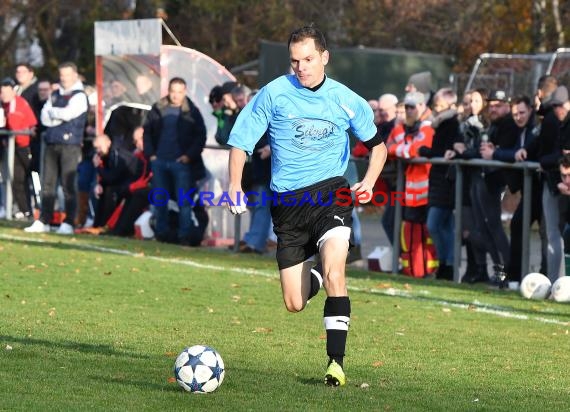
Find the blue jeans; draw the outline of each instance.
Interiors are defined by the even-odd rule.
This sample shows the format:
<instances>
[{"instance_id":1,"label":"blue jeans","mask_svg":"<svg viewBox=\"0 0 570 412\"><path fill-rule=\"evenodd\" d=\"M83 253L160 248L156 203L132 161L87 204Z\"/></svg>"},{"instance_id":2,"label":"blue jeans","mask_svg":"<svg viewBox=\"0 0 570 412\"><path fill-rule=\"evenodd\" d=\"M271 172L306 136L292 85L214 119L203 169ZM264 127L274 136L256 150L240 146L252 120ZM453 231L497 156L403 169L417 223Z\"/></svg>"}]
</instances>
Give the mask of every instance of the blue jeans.
<instances>
[{"instance_id":1,"label":"blue jeans","mask_svg":"<svg viewBox=\"0 0 570 412\"><path fill-rule=\"evenodd\" d=\"M156 159L151 164L153 173L152 182L153 188L159 188L165 190L169 193L169 198L173 200L178 200L178 193L185 193L196 185L191 175L190 165L174 161ZM177 201L179 209L177 237L179 241L183 241L189 237L192 226L192 205L186 200L182 198L183 202ZM154 212L155 214L155 232L158 239L167 237L170 231L168 205L155 204Z\"/></svg>"},{"instance_id":2,"label":"blue jeans","mask_svg":"<svg viewBox=\"0 0 570 412\"><path fill-rule=\"evenodd\" d=\"M453 266L454 256L454 217L453 210L449 208L444 208L431 206L428 211L427 220L427 227L435 246L439 262L443 265Z\"/></svg>"},{"instance_id":3,"label":"blue jeans","mask_svg":"<svg viewBox=\"0 0 570 412\"><path fill-rule=\"evenodd\" d=\"M263 252L266 247L266 243L271 225L270 201L264 201L260 193L265 192L268 194L264 197L268 199L272 198L271 190L266 185L255 185L252 190L253 192L257 192L260 196L248 195L248 203L258 202L251 210L250 223L249 231L244 236L244 240L247 245L258 251Z\"/></svg>"}]
</instances>

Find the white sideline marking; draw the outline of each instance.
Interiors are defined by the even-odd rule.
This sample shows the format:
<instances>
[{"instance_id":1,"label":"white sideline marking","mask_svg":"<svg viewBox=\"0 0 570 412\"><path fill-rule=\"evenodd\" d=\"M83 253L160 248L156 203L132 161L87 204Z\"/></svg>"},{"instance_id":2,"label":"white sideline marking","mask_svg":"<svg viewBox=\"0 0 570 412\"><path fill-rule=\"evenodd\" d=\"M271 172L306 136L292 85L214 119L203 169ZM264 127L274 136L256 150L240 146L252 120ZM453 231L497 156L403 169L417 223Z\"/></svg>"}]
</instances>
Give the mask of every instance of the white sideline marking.
<instances>
[{"instance_id":1,"label":"white sideline marking","mask_svg":"<svg viewBox=\"0 0 570 412\"><path fill-rule=\"evenodd\" d=\"M483 313L511 319L528 320L544 323L565 326L570 325L570 321L563 321L551 318L545 318L541 316L532 316L511 312L498 306L487 305L476 302L469 304L454 303L443 300L428 299L421 296L411 294L406 291L393 288L382 289L347 286L350 291L400 297L415 300L428 301L437 305L454 307L461 309L470 310L477 313ZM246 269L199 263L188 259L170 258L164 258L156 256L137 253L124 250L103 247L90 244L82 244L64 243L79 249L93 250L113 254L129 256L139 258L144 258L164 263L179 264L202 269L221 270L242 274L246 274L278 279L278 273L273 271L270 272L252 269ZM0 234L0 239L46 244L54 244L55 242L50 240L38 239ZM420 293L430 293L421 290Z\"/></svg>"}]
</instances>

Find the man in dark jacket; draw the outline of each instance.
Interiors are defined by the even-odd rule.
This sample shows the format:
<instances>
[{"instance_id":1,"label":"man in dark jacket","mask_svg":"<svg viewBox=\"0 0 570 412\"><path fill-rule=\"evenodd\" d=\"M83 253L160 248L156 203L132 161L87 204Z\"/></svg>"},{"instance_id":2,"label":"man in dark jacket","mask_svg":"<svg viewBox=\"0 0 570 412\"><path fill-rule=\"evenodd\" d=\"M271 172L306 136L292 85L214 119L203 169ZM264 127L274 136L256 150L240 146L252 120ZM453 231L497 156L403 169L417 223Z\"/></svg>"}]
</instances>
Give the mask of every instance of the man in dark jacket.
<instances>
[{"instance_id":1,"label":"man in dark jacket","mask_svg":"<svg viewBox=\"0 0 570 412\"><path fill-rule=\"evenodd\" d=\"M542 119L538 137L527 144L514 155L518 161L535 158L539 161L542 171L542 203L544 223L548 245L547 250L547 273L553 283L559 276L564 276L565 270L563 263L563 253L564 245L560 229L560 223L559 190L557 185L560 181L560 175L558 162L562 154L561 148L560 131L561 121L555 112L554 107L559 107L568 102L568 92L565 86L559 86L553 90L552 89L556 82L543 81L550 78L546 77L539 80L539 89L537 94L542 101L537 113Z\"/></svg>"},{"instance_id":2,"label":"man in dark jacket","mask_svg":"<svg viewBox=\"0 0 570 412\"><path fill-rule=\"evenodd\" d=\"M516 152L527 144L531 144L538 134L534 119L534 112L530 98L526 96L519 96L511 100L511 111L514 121L518 128L518 138L514 146L508 147L496 147L489 145L482 151L482 156L486 159L490 159L513 163L516 159ZM521 282L521 274L522 234L523 201L520 201L514 213L510 223L510 230L511 236L509 265L507 271L509 280ZM531 195L531 224L536 221L540 223L542 211L541 190L540 182L535 173L532 180ZM522 190L523 186L522 172L518 170L503 170L505 180L512 194ZM546 261L544 256L540 273L544 273Z\"/></svg>"},{"instance_id":3,"label":"man in dark jacket","mask_svg":"<svg viewBox=\"0 0 570 412\"><path fill-rule=\"evenodd\" d=\"M44 103L40 101L38 90L38 80L34 72L34 68L28 63L20 63L16 65L15 73L15 77L18 84L16 91L18 95L23 97L29 104L34 111L36 118L40 118L42 108Z\"/></svg>"},{"instance_id":4,"label":"man in dark jacket","mask_svg":"<svg viewBox=\"0 0 570 412\"><path fill-rule=\"evenodd\" d=\"M203 118L199 110L195 105L186 95L187 89L185 80L176 76L169 81L168 95L154 104L146 119L144 127L144 154L150 160L153 174L152 183L154 188L168 191L170 199L175 199L178 195L179 219L177 239L171 238L169 228L168 205L164 202L155 203L155 216L156 222L155 233L157 240L186 244L191 237L192 223L192 204L184 195L196 186L196 182L205 176L205 168L201 154L206 142L206 130Z\"/></svg>"},{"instance_id":5,"label":"man in dark jacket","mask_svg":"<svg viewBox=\"0 0 570 412\"><path fill-rule=\"evenodd\" d=\"M132 151L128 150L118 143L112 143L111 139L106 135L99 135L94 139L93 146L96 152L93 158L93 163L97 171L97 183L94 189L95 195L99 200L97 203L93 227L97 228L104 227L115 209L126 196L129 192L129 186L141 175L143 166L142 162L135 155Z\"/></svg>"}]
</instances>

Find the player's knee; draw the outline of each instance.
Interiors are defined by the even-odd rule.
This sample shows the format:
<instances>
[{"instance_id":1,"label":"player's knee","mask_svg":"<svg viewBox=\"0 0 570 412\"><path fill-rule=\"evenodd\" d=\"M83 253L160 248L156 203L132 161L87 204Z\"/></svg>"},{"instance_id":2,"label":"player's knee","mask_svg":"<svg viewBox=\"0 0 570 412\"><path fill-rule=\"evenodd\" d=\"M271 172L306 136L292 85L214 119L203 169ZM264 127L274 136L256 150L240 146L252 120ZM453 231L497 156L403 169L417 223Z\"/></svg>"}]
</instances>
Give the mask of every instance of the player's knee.
<instances>
[{"instance_id":1,"label":"player's knee","mask_svg":"<svg viewBox=\"0 0 570 412\"><path fill-rule=\"evenodd\" d=\"M305 306L305 302L300 298L294 299L296 298L285 298L285 305L288 311L294 313L295 313L299 312L303 310Z\"/></svg>"}]
</instances>

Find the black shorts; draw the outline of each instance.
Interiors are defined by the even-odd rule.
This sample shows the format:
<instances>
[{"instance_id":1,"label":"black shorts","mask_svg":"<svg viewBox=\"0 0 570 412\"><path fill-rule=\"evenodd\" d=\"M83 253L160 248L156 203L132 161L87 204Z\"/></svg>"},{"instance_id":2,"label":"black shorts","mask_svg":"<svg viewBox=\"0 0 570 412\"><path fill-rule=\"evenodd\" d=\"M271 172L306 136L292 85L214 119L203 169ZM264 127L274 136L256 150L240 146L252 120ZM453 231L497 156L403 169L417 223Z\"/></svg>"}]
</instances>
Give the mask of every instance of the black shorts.
<instances>
[{"instance_id":1,"label":"black shorts","mask_svg":"<svg viewBox=\"0 0 570 412\"><path fill-rule=\"evenodd\" d=\"M278 244L276 257L279 269L287 268L298 264L306 260L318 252L317 241L329 230L339 226L352 227L352 218L353 202L346 199L350 196L350 188L347 181L342 177L335 177L291 192L277 193L277 202L272 202L271 211L274 227L274 231L278 238Z\"/></svg>"}]
</instances>

